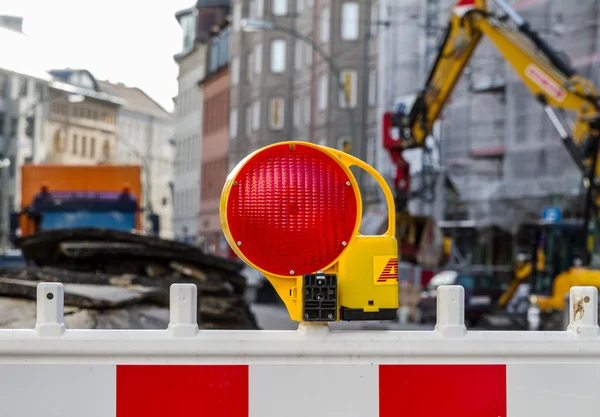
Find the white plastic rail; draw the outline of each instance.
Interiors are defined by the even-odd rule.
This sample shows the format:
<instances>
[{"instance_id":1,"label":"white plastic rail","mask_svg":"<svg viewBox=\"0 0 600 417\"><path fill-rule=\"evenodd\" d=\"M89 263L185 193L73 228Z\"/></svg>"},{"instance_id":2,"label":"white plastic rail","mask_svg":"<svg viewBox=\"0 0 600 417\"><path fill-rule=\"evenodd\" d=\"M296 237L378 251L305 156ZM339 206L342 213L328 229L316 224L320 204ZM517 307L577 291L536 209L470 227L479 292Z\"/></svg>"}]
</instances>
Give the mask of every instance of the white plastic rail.
<instances>
[{"instance_id":1,"label":"white plastic rail","mask_svg":"<svg viewBox=\"0 0 600 417\"><path fill-rule=\"evenodd\" d=\"M594 287L573 287L570 294L570 323L567 330L552 332L506 331L469 331L464 324L464 289L460 286L442 286L438 288L436 328L431 331L330 331L327 325L300 325L297 331L233 331L199 330L196 321L196 286L178 283L171 287L170 325L164 330L92 330L66 329L63 320L63 286L56 283L42 283L38 285L37 322L34 329L0 330L0 416L164 417L168 416L285 417L438 417L491 417L560 416L597 417L600 412L600 339L598 323L598 293Z\"/></svg>"}]
</instances>

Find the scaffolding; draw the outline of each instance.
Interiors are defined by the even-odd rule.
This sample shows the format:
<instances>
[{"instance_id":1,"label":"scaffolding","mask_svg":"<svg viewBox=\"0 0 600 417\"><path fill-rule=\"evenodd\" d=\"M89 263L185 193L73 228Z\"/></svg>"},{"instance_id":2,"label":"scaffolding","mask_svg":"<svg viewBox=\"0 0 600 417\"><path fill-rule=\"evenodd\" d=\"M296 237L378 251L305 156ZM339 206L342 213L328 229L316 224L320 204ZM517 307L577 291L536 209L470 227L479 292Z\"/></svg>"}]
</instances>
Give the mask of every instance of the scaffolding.
<instances>
[{"instance_id":1,"label":"scaffolding","mask_svg":"<svg viewBox=\"0 0 600 417\"><path fill-rule=\"evenodd\" d=\"M560 141L559 137L539 104L523 84L521 80L488 42L484 40L473 57L471 69L454 95L442 128L444 139L442 159L459 191L462 201L467 203L470 218L482 226L496 226L514 233L522 222L539 219L545 206L558 206L567 211L578 212L583 189L581 175ZM511 5L545 38L557 49L565 51L580 73L598 83L598 27L600 3L595 0L568 2L561 0L514 0ZM446 14L454 1L445 1ZM572 115L566 114L567 121Z\"/></svg>"},{"instance_id":2,"label":"scaffolding","mask_svg":"<svg viewBox=\"0 0 600 417\"><path fill-rule=\"evenodd\" d=\"M517 75L488 40L483 38L442 115L438 136L440 146L442 179L451 183L457 191L458 204L447 203L442 187L436 187L436 204L445 203L443 220L471 220L481 232L497 229L514 235L522 223L539 220L546 206L559 206L567 216L580 214L583 189L581 175L540 106ZM400 2L387 0L387 10L393 25L383 36L379 58L382 69L381 105L389 110L397 98L415 92L415 86L422 85L427 67L431 61L432 39L441 36L456 0L407 0ZM575 2L560 0L511 0L511 5L556 49L564 51L580 74L600 85L599 42L600 2L596 0L579 0ZM419 177L423 162L419 156L410 159L415 188L419 186ZM410 206L415 214L432 215L431 207L422 202ZM561 114L569 124L572 114Z\"/></svg>"}]
</instances>

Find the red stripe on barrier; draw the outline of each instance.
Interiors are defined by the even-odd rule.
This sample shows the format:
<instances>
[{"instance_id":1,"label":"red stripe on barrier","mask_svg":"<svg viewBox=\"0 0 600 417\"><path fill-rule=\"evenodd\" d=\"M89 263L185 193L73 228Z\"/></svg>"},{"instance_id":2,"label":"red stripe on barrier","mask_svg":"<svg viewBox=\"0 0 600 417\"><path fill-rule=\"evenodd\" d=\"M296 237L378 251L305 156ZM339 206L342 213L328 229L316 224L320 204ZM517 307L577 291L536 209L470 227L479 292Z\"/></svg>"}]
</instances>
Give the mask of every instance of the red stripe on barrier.
<instances>
[{"instance_id":1,"label":"red stripe on barrier","mask_svg":"<svg viewBox=\"0 0 600 417\"><path fill-rule=\"evenodd\" d=\"M379 365L379 400L380 408L379 417L416 417L433 416L456 417L507 417L506 394L506 365Z\"/></svg>"},{"instance_id":2,"label":"red stripe on barrier","mask_svg":"<svg viewBox=\"0 0 600 417\"><path fill-rule=\"evenodd\" d=\"M116 417L212 416L247 417L249 412L248 387L248 365L118 365L116 371L117 378L116 387Z\"/></svg>"}]
</instances>

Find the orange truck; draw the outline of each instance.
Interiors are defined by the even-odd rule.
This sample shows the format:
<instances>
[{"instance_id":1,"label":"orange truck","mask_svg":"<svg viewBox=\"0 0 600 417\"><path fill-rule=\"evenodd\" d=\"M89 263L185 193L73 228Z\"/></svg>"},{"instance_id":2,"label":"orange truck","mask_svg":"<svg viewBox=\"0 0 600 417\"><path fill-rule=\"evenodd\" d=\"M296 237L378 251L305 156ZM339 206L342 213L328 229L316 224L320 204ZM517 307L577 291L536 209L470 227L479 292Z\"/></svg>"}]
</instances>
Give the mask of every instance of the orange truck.
<instances>
[{"instance_id":1,"label":"orange truck","mask_svg":"<svg viewBox=\"0 0 600 417\"><path fill-rule=\"evenodd\" d=\"M97 227L122 230L142 230L142 220L140 204L142 196L141 167L133 165L41 165L26 164L21 167L21 206L19 211L11 214L11 234L14 238L18 234L25 236L44 230L90 227Z\"/></svg>"}]
</instances>

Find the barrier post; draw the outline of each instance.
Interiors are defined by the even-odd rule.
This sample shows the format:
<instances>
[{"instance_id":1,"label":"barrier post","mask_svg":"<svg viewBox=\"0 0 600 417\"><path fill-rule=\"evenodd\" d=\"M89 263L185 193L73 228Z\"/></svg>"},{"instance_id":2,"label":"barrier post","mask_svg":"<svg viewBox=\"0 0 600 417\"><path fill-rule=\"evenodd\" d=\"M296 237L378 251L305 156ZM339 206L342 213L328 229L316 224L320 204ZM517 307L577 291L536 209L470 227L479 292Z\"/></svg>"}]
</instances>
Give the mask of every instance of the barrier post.
<instances>
[{"instance_id":1,"label":"barrier post","mask_svg":"<svg viewBox=\"0 0 600 417\"><path fill-rule=\"evenodd\" d=\"M464 321L464 289L462 286L450 285L443 285L438 287L437 292L437 320L435 328L443 337L461 337L465 335L467 331Z\"/></svg>"},{"instance_id":2,"label":"barrier post","mask_svg":"<svg viewBox=\"0 0 600 417\"><path fill-rule=\"evenodd\" d=\"M172 284L170 288L170 320L168 329L172 336L177 337L195 337L199 330L197 320L197 286L194 284Z\"/></svg>"},{"instance_id":3,"label":"barrier post","mask_svg":"<svg viewBox=\"0 0 600 417\"><path fill-rule=\"evenodd\" d=\"M63 334L65 330L64 319L64 286L60 283L40 283L37 287L37 316L35 330L38 335L42 337L57 337Z\"/></svg>"},{"instance_id":4,"label":"barrier post","mask_svg":"<svg viewBox=\"0 0 600 417\"><path fill-rule=\"evenodd\" d=\"M598 290L594 287L587 287L578 286L570 288L569 317L569 325L567 330L574 333L579 337L598 337L599 333L598 318Z\"/></svg>"}]
</instances>

